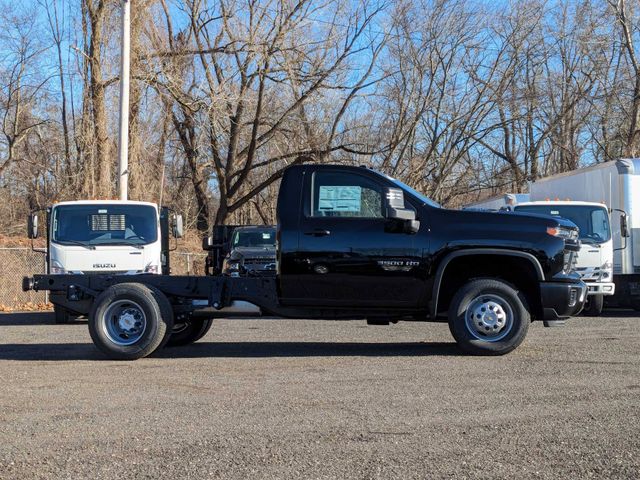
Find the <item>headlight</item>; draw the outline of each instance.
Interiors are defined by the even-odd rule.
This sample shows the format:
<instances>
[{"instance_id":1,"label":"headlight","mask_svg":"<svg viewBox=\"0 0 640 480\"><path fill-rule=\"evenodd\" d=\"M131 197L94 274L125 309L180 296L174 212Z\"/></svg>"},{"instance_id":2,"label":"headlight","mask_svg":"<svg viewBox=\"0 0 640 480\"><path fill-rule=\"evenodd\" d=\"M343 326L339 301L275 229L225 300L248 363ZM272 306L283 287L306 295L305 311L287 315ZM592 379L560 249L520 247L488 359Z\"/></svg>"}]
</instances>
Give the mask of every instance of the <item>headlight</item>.
<instances>
[{"instance_id":1,"label":"headlight","mask_svg":"<svg viewBox=\"0 0 640 480\"><path fill-rule=\"evenodd\" d=\"M226 269L231 271L235 271L239 270L240 266L239 262L228 262L226 265Z\"/></svg>"},{"instance_id":2,"label":"headlight","mask_svg":"<svg viewBox=\"0 0 640 480\"><path fill-rule=\"evenodd\" d=\"M547 227L547 233L553 236L564 239L578 239L578 231L576 230L560 226L555 227Z\"/></svg>"},{"instance_id":3,"label":"headlight","mask_svg":"<svg viewBox=\"0 0 640 480\"><path fill-rule=\"evenodd\" d=\"M612 278L613 270L613 265L611 261L607 261L602 265L601 270L601 278L604 279L610 279Z\"/></svg>"},{"instance_id":4,"label":"headlight","mask_svg":"<svg viewBox=\"0 0 640 480\"><path fill-rule=\"evenodd\" d=\"M66 269L62 267L62 266L58 261L54 260L51 264L50 270L51 274L66 274L68 273Z\"/></svg>"},{"instance_id":5,"label":"headlight","mask_svg":"<svg viewBox=\"0 0 640 480\"><path fill-rule=\"evenodd\" d=\"M158 265L150 264L148 264L145 268L144 272L146 273L157 274L159 271Z\"/></svg>"}]
</instances>

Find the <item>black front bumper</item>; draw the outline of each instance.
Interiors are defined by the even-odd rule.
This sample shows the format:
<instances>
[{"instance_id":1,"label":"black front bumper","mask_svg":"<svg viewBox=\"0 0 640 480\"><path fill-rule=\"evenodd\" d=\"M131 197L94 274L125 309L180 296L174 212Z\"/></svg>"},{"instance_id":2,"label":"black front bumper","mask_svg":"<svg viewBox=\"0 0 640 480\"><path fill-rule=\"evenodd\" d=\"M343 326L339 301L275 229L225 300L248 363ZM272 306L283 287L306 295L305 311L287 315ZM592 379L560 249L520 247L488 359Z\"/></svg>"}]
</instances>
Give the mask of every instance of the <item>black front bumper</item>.
<instances>
[{"instance_id":1,"label":"black front bumper","mask_svg":"<svg viewBox=\"0 0 640 480\"><path fill-rule=\"evenodd\" d=\"M578 314L584 306L586 300L588 288L583 281L573 283L559 282L544 282L540 284L541 299L543 310L543 320L561 320Z\"/></svg>"}]
</instances>

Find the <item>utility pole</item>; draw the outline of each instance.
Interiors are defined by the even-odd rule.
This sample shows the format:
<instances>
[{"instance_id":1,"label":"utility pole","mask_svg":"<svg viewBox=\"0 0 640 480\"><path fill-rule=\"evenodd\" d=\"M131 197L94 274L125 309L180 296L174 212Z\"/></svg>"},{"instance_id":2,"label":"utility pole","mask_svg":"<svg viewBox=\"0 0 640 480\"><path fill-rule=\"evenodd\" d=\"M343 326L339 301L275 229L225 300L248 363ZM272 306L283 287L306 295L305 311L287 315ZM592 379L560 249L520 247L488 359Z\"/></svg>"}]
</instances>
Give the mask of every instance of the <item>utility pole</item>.
<instances>
[{"instance_id":1,"label":"utility pole","mask_svg":"<svg viewBox=\"0 0 640 480\"><path fill-rule=\"evenodd\" d=\"M119 129L118 148L118 178L119 196L120 200L128 200L128 152L129 100L130 60L130 0L122 0L122 17L121 50L120 87Z\"/></svg>"}]
</instances>

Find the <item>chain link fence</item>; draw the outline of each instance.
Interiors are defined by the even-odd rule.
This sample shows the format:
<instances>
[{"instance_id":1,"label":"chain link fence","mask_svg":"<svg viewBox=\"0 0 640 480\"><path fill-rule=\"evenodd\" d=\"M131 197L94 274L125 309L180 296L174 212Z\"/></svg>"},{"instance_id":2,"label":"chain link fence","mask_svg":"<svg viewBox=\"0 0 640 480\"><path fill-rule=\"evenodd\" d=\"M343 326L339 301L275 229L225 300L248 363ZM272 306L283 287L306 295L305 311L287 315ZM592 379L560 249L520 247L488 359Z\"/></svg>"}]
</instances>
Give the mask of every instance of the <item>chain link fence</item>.
<instances>
[{"instance_id":1,"label":"chain link fence","mask_svg":"<svg viewBox=\"0 0 640 480\"><path fill-rule=\"evenodd\" d=\"M170 256L171 264L171 275L204 275L205 271L205 260L207 256L207 253L179 252L171 252Z\"/></svg>"},{"instance_id":2,"label":"chain link fence","mask_svg":"<svg viewBox=\"0 0 640 480\"><path fill-rule=\"evenodd\" d=\"M30 248L18 247L2 247L0 250L0 306L12 308L28 304L34 304L45 303L48 301L46 292L35 292L31 291L27 292L22 292L22 277L46 272L46 262L44 253L33 252Z\"/></svg>"},{"instance_id":3,"label":"chain link fence","mask_svg":"<svg viewBox=\"0 0 640 480\"><path fill-rule=\"evenodd\" d=\"M28 305L35 305L48 302L47 292L22 292L22 277L46 273L45 255L24 247L0 247L0 307L17 308ZM204 275L206 253L180 252L171 252L171 271L173 275Z\"/></svg>"}]
</instances>

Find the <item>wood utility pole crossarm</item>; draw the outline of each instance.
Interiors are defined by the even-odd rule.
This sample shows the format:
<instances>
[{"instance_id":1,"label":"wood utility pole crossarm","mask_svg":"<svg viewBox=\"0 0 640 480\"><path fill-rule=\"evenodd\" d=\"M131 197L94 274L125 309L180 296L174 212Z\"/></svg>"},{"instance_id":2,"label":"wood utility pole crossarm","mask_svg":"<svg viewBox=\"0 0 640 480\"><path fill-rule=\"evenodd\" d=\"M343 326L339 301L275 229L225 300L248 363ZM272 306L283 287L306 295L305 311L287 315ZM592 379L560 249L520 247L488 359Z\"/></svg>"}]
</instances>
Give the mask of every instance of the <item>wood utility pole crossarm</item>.
<instances>
[{"instance_id":1,"label":"wood utility pole crossarm","mask_svg":"<svg viewBox=\"0 0 640 480\"><path fill-rule=\"evenodd\" d=\"M128 135L129 113L130 46L130 0L122 0L122 24L121 47L120 103L119 114L118 163L118 178L119 196L120 200L128 200Z\"/></svg>"}]
</instances>

